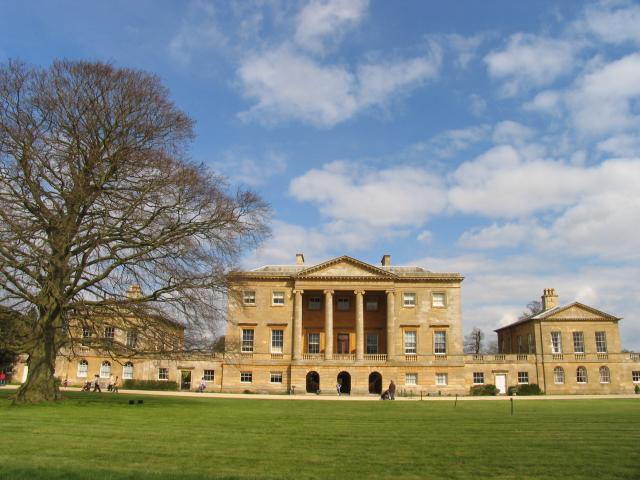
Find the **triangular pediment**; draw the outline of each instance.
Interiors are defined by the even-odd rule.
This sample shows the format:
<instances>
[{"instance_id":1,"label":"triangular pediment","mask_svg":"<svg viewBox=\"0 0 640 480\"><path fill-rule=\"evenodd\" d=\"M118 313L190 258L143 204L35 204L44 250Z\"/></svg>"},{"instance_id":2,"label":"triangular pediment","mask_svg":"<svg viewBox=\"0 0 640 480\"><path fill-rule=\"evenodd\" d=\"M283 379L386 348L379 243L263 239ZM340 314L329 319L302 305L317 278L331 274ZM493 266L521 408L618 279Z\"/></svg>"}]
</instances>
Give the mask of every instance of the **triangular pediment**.
<instances>
[{"instance_id":1,"label":"triangular pediment","mask_svg":"<svg viewBox=\"0 0 640 480\"><path fill-rule=\"evenodd\" d=\"M305 269L296 274L298 278L303 277L311 278L320 277L383 277L387 278L391 277L395 277L395 274L369 264L347 256L342 256Z\"/></svg>"},{"instance_id":2,"label":"triangular pediment","mask_svg":"<svg viewBox=\"0 0 640 480\"><path fill-rule=\"evenodd\" d=\"M578 302L573 303L557 309L549 313L545 318L549 320L566 320L570 319L575 320L607 320L618 319L616 317Z\"/></svg>"}]
</instances>

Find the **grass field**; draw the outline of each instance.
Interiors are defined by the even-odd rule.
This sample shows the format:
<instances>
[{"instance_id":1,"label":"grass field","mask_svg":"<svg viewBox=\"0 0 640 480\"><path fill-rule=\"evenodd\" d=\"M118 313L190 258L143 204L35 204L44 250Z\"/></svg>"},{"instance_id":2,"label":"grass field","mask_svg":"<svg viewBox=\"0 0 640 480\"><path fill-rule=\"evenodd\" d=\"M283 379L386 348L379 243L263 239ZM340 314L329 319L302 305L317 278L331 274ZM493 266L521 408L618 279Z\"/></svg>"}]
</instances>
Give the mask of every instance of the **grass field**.
<instances>
[{"instance_id":1,"label":"grass field","mask_svg":"<svg viewBox=\"0 0 640 480\"><path fill-rule=\"evenodd\" d=\"M51 478L68 479L85 478L108 479L298 478L503 479L551 478L574 479L640 479L640 400L516 401L514 415L510 416L508 402L459 402L454 410L454 402L367 402L218 399L143 396L144 405L128 405L127 395L66 393L66 400L56 405L11 407L7 398L10 392L0 391L0 478L25 479Z\"/></svg>"}]
</instances>

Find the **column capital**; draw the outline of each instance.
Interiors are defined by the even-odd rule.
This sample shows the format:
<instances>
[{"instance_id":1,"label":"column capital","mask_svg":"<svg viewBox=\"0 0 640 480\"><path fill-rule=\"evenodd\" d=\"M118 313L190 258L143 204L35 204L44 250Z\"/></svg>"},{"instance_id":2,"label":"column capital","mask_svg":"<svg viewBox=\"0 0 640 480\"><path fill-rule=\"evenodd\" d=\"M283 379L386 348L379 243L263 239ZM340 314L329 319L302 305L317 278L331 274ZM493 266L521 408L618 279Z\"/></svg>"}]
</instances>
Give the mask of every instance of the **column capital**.
<instances>
[{"instance_id":1,"label":"column capital","mask_svg":"<svg viewBox=\"0 0 640 480\"><path fill-rule=\"evenodd\" d=\"M304 290L300 289L294 289L293 292L295 294L303 294L304 292Z\"/></svg>"},{"instance_id":2,"label":"column capital","mask_svg":"<svg viewBox=\"0 0 640 480\"><path fill-rule=\"evenodd\" d=\"M395 294L396 292L396 290L394 289L387 289L389 290L385 290L385 292L387 295L391 294Z\"/></svg>"},{"instance_id":3,"label":"column capital","mask_svg":"<svg viewBox=\"0 0 640 480\"><path fill-rule=\"evenodd\" d=\"M364 295L365 291L366 290L354 290L354 294L359 295Z\"/></svg>"},{"instance_id":4,"label":"column capital","mask_svg":"<svg viewBox=\"0 0 640 480\"><path fill-rule=\"evenodd\" d=\"M328 294L332 295L334 294L334 290L330 289L326 289L328 290L323 290L323 292L326 296Z\"/></svg>"}]
</instances>

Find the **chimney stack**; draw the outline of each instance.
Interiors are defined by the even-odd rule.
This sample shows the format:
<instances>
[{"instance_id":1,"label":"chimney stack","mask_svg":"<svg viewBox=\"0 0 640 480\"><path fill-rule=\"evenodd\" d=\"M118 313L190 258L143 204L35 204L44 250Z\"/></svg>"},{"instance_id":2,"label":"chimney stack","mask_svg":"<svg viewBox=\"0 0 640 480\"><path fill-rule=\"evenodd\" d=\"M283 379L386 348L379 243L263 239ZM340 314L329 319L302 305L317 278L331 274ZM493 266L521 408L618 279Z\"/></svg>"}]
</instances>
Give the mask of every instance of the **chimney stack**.
<instances>
[{"instance_id":1,"label":"chimney stack","mask_svg":"<svg viewBox=\"0 0 640 480\"><path fill-rule=\"evenodd\" d=\"M296 265L304 265L304 257L303 253L297 253L296 256Z\"/></svg>"},{"instance_id":2,"label":"chimney stack","mask_svg":"<svg viewBox=\"0 0 640 480\"><path fill-rule=\"evenodd\" d=\"M387 267L387 266L391 266L391 255L387 254L384 254L381 260L381 265Z\"/></svg>"},{"instance_id":3,"label":"chimney stack","mask_svg":"<svg viewBox=\"0 0 640 480\"><path fill-rule=\"evenodd\" d=\"M554 288L547 288L549 289L544 289L542 298L542 302L543 312L557 307L559 303L559 298L556 294Z\"/></svg>"},{"instance_id":4,"label":"chimney stack","mask_svg":"<svg viewBox=\"0 0 640 480\"><path fill-rule=\"evenodd\" d=\"M137 299L142 297L142 292L141 288L139 284L132 284L129 288L127 292L127 294L128 298L133 299Z\"/></svg>"}]
</instances>

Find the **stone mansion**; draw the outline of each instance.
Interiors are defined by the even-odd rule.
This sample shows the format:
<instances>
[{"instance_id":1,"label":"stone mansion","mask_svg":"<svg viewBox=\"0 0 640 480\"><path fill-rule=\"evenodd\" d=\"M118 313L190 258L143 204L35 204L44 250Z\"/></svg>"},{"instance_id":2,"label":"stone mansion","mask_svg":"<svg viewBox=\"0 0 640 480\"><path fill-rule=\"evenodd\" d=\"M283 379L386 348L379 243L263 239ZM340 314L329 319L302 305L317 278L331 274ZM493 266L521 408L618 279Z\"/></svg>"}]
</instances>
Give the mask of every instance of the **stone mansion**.
<instances>
[{"instance_id":1,"label":"stone mansion","mask_svg":"<svg viewBox=\"0 0 640 480\"><path fill-rule=\"evenodd\" d=\"M464 354L461 308L461 285L464 277L457 273L437 273L418 267L392 266L390 255L383 255L381 265L372 265L344 255L316 265L305 265L303 254L298 254L293 265L270 265L251 270L232 273L224 354L155 356L134 359L110 357L98 351L90 349L59 357L56 373L70 384L81 384L88 377L98 374L104 379L114 374L126 379L177 381L181 389L195 389L202 378L210 391L336 394L336 385L340 383L343 394L380 394L393 378L399 390L417 395L468 394L472 385L493 384L504 394L511 385L535 383L547 394L632 393L640 381L640 353L623 353L618 326L620 318L577 302L561 305L554 289L545 289L542 298L543 312L497 329L499 354ZM110 332L116 338L126 338L126 332ZM24 375L24 365L18 365L17 376Z\"/></svg>"}]
</instances>

